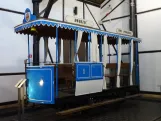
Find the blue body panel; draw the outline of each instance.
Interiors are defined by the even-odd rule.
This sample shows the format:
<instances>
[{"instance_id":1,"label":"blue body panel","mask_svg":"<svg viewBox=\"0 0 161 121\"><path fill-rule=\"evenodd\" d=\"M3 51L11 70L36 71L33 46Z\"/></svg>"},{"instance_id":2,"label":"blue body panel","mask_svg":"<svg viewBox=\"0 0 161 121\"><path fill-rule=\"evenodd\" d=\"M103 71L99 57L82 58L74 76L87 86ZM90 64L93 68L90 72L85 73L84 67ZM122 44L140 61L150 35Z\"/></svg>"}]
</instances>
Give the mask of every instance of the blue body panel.
<instances>
[{"instance_id":1,"label":"blue body panel","mask_svg":"<svg viewBox=\"0 0 161 121\"><path fill-rule=\"evenodd\" d=\"M76 81L85 81L96 80L103 79L103 63L76 63Z\"/></svg>"},{"instance_id":2,"label":"blue body panel","mask_svg":"<svg viewBox=\"0 0 161 121\"><path fill-rule=\"evenodd\" d=\"M77 81L86 80L90 80L90 64L88 63L77 63L76 66L76 79Z\"/></svg>"},{"instance_id":3,"label":"blue body panel","mask_svg":"<svg viewBox=\"0 0 161 121\"><path fill-rule=\"evenodd\" d=\"M91 78L94 79L103 79L103 64L101 63L94 63L92 64L91 65Z\"/></svg>"},{"instance_id":4,"label":"blue body panel","mask_svg":"<svg viewBox=\"0 0 161 121\"><path fill-rule=\"evenodd\" d=\"M55 103L54 86L54 66L47 66L41 67L37 67L31 66L33 67L28 67L27 70L27 90L28 98L29 102L37 103L48 104L53 104Z\"/></svg>"}]
</instances>

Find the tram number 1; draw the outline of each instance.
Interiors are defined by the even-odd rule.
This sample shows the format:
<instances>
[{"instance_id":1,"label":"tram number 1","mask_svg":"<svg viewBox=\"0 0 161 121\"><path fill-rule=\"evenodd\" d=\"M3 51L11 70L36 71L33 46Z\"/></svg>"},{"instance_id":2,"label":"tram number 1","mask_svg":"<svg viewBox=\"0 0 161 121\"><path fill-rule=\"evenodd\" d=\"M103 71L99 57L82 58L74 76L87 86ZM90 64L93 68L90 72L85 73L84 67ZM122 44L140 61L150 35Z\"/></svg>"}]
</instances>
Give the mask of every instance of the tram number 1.
<instances>
[{"instance_id":1,"label":"tram number 1","mask_svg":"<svg viewBox=\"0 0 161 121\"><path fill-rule=\"evenodd\" d=\"M83 74L85 74L85 69L83 69Z\"/></svg>"}]
</instances>

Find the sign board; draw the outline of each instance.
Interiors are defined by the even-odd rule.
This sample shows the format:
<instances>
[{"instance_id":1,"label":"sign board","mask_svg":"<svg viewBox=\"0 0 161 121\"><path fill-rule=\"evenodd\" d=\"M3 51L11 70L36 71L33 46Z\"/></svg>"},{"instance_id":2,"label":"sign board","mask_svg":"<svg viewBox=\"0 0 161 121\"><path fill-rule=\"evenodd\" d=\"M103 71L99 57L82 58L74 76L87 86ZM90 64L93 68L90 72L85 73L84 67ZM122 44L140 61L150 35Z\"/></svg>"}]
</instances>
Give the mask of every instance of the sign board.
<instances>
[{"instance_id":1,"label":"sign board","mask_svg":"<svg viewBox=\"0 0 161 121\"><path fill-rule=\"evenodd\" d=\"M130 36L133 36L133 32L131 31L123 30L118 28L116 31L117 33Z\"/></svg>"},{"instance_id":2,"label":"sign board","mask_svg":"<svg viewBox=\"0 0 161 121\"><path fill-rule=\"evenodd\" d=\"M25 11L23 22L24 23L29 22L35 20L36 20L36 16L32 14L31 15L31 11L28 7Z\"/></svg>"},{"instance_id":3,"label":"sign board","mask_svg":"<svg viewBox=\"0 0 161 121\"><path fill-rule=\"evenodd\" d=\"M65 21L71 23L80 25L84 26L93 27L94 25L92 21L87 20L79 18L75 18L77 17L67 15L65 19Z\"/></svg>"}]
</instances>

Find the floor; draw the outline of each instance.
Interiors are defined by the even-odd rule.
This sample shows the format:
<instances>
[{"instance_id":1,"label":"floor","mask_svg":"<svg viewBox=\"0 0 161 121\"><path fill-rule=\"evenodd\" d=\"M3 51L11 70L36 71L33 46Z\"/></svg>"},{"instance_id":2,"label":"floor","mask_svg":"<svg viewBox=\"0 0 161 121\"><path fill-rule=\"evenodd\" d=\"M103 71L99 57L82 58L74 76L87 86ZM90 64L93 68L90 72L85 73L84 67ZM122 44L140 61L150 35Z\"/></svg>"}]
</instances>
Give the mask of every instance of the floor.
<instances>
[{"instance_id":1,"label":"floor","mask_svg":"<svg viewBox=\"0 0 161 121\"><path fill-rule=\"evenodd\" d=\"M104 106L104 107L97 108L83 112L78 113L73 115L69 117L70 116L65 117L55 116L55 111L52 107L46 108L36 109L32 109L32 110L25 113L25 117L24 121L57 121L55 120L64 121L108 121L161 121L161 101L148 101L135 99L133 100L128 100L122 103ZM0 121L16 121L17 117L17 115L3 116L0 115Z\"/></svg>"}]
</instances>

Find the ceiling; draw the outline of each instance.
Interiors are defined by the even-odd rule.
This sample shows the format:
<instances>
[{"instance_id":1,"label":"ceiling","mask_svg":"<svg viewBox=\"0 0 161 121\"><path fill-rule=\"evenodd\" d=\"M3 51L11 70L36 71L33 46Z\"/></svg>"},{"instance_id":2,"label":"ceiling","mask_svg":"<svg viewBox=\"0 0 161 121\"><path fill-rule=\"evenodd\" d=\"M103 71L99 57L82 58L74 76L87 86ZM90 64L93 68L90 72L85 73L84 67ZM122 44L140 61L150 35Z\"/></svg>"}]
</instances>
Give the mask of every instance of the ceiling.
<instances>
[{"instance_id":1,"label":"ceiling","mask_svg":"<svg viewBox=\"0 0 161 121\"><path fill-rule=\"evenodd\" d=\"M106 0L85 0L88 1L93 2L100 5Z\"/></svg>"},{"instance_id":2,"label":"ceiling","mask_svg":"<svg viewBox=\"0 0 161 121\"><path fill-rule=\"evenodd\" d=\"M85 1L84 2L95 6L100 7L100 5L106 0L77 0L79 1L83 1L81 2Z\"/></svg>"}]
</instances>

